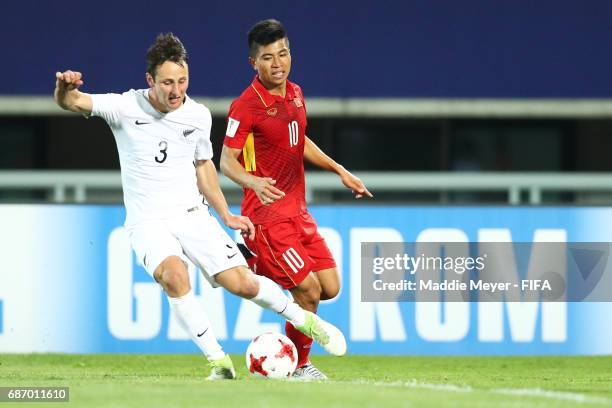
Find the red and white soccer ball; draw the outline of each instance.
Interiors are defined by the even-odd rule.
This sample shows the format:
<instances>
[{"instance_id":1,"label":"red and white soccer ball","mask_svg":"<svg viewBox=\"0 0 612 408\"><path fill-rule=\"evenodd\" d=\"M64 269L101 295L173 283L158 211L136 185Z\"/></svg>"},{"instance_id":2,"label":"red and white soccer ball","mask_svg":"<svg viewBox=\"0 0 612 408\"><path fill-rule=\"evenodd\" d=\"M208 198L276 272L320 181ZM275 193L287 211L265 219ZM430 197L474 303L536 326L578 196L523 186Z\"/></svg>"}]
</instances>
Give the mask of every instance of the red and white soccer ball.
<instances>
[{"instance_id":1,"label":"red and white soccer ball","mask_svg":"<svg viewBox=\"0 0 612 408\"><path fill-rule=\"evenodd\" d=\"M252 340L246 351L246 364L249 371L254 375L272 379L282 379L290 377L296 369L297 363L297 351L295 346L289 338L279 333L270 332L259 335Z\"/></svg>"}]
</instances>

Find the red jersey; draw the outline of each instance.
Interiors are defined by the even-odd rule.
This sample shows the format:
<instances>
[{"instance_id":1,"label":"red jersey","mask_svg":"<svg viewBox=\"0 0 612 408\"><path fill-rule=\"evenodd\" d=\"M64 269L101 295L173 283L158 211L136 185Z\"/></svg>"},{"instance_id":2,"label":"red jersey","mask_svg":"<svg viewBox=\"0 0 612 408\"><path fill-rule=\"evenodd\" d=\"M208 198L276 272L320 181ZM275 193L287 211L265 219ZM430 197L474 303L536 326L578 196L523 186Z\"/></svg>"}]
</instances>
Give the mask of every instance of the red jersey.
<instances>
[{"instance_id":1,"label":"red jersey","mask_svg":"<svg viewBox=\"0 0 612 408\"><path fill-rule=\"evenodd\" d=\"M305 131L307 124L305 102L299 86L287 80L285 97L270 94L256 75L251 85L231 105L228 116L228 124L224 144L232 148L243 149L238 159L247 172L259 177L269 177L276 180L275 187L286 193L283 198L267 206L261 203L253 190L245 188L241 212L256 224L262 224L299 215L306 211L303 154L304 156Z\"/></svg>"}]
</instances>

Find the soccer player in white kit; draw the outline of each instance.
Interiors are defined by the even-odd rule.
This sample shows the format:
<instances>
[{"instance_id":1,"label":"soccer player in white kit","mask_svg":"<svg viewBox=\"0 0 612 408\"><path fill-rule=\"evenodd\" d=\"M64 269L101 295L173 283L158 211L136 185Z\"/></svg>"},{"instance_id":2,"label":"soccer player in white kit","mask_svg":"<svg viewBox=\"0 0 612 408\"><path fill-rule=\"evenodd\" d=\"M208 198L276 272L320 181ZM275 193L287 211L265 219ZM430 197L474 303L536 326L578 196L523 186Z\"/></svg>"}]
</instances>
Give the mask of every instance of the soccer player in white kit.
<instances>
[{"instance_id":1,"label":"soccer player in white kit","mask_svg":"<svg viewBox=\"0 0 612 408\"><path fill-rule=\"evenodd\" d=\"M332 354L343 355L346 351L346 340L338 329L292 302L275 283L265 277L253 274L247 267L245 259L238 248L208 210L208 202L227 226L253 238L255 231L249 218L231 214L219 185L210 142L211 116L209 109L186 96L189 81L187 52L177 37L169 33L159 35L148 51L146 79L149 89L130 90L122 94L87 94L78 89L83 84L82 73L69 70L56 73L55 101L63 109L89 116L100 116L110 125L115 138L119 155L126 210L126 226L138 261L162 287L168 297L170 306L182 326L209 360L212 370L208 379L234 379L236 374L231 361L217 341L207 315L193 294L185 261L189 260L195 264L213 286L221 286L232 293L278 313Z\"/></svg>"}]
</instances>

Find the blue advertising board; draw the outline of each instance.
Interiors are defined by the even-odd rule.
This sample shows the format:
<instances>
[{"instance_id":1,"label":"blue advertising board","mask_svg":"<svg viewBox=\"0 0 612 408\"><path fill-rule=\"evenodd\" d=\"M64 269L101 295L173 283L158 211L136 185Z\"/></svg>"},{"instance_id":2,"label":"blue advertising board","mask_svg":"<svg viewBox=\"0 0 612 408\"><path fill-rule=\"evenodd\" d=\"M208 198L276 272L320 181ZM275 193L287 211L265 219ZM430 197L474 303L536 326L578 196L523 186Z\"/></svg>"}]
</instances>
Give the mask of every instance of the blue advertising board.
<instances>
[{"instance_id":1,"label":"blue advertising board","mask_svg":"<svg viewBox=\"0 0 612 408\"><path fill-rule=\"evenodd\" d=\"M460 237L471 242L533 241L612 242L612 208L480 207L338 206L313 206L311 210L338 263L343 287L338 297L321 304L320 314L341 328L347 337L349 352L356 354L470 355L610 354L612 349L609 339L612 334L612 303L527 303L361 302L360 257L361 242L416 242L425 234ZM0 352L137 353L188 353L198 351L169 312L167 301L159 287L135 261L123 224L125 210L118 206L38 205L0 205L0 240L5 266L0 273ZM243 352L251 339L261 332L283 330L282 321L278 316L220 289L212 289L192 266L192 285L207 312L224 348L230 352Z\"/></svg>"}]
</instances>

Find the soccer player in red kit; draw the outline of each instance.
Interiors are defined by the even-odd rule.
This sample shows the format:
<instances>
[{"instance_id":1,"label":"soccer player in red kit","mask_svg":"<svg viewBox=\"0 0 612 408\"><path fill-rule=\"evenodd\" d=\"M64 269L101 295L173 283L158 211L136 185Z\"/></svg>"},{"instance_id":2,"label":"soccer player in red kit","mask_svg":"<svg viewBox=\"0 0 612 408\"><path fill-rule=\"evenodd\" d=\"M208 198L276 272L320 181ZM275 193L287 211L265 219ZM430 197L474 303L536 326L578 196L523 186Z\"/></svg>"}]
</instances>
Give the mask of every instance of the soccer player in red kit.
<instances>
[{"instance_id":1,"label":"soccer player in red kit","mask_svg":"<svg viewBox=\"0 0 612 408\"><path fill-rule=\"evenodd\" d=\"M339 291L339 278L334 259L306 206L304 172L304 159L324 169L338 174L343 184L354 192L357 198L372 196L361 181L321 151L305 134L307 125L306 106L300 87L287 79L291 68L291 57L287 35L281 23L275 20L264 20L256 24L248 33L249 61L257 73L253 81L231 105L221 159L221 168L224 174L244 188L242 214L249 217L256 227L255 239L245 239L248 247L255 255L253 268L256 273L268 277L292 293L294 300L306 310L316 312L320 300L335 298ZM304 380L315 379L322 380L328 378L309 362L309 354L312 340L286 324L286 334L296 345L298 352L298 367L293 376Z\"/></svg>"}]
</instances>

